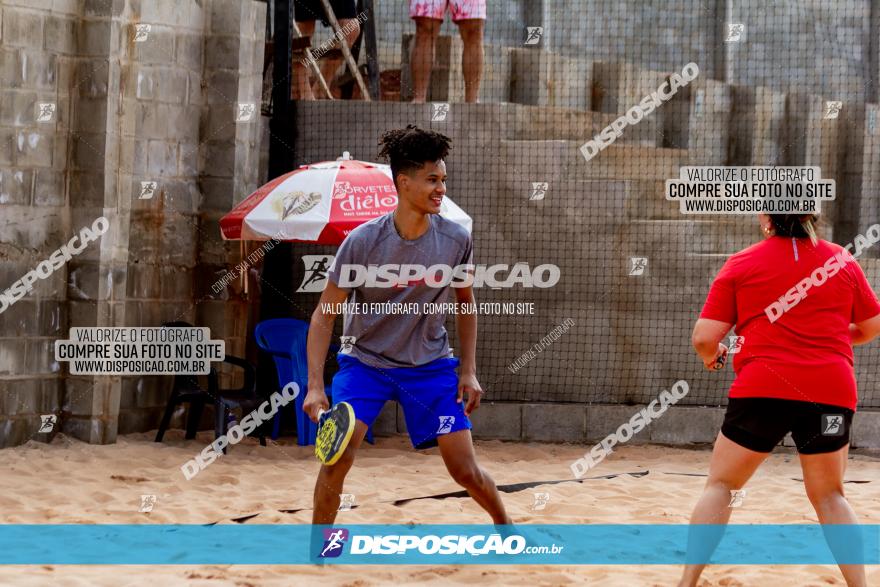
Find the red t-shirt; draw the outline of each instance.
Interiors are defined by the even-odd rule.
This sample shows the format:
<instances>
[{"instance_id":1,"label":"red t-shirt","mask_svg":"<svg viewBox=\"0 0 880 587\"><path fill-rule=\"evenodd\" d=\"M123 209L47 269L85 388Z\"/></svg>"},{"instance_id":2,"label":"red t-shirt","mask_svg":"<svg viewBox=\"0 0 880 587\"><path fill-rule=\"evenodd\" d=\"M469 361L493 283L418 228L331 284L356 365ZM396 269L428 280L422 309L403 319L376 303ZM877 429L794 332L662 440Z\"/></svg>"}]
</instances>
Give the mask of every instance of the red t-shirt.
<instances>
[{"instance_id":1,"label":"red t-shirt","mask_svg":"<svg viewBox=\"0 0 880 587\"><path fill-rule=\"evenodd\" d=\"M807 239L772 237L730 256L712 284L700 317L735 324L735 334L743 337L741 349L732 356L736 378L730 389L730 398L763 397L815 402L855 409L858 398L848 324L865 320L880 314L880 303L857 262L843 247L823 240L814 245ZM801 280L813 278L808 288Z\"/></svg>"}]
</instances>

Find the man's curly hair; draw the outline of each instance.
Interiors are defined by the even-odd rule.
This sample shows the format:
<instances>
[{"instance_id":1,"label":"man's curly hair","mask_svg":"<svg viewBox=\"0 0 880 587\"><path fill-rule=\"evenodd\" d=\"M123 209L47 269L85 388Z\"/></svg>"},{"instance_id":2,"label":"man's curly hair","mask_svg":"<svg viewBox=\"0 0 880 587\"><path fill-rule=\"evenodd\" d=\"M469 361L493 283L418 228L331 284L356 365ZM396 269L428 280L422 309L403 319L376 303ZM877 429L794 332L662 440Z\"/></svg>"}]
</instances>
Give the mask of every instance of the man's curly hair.
<instances>
[{"instance_id":1,"label":"man's curly hair","mask_svg":"<svg viewBox=\"0 0 880 587\"><path fill-rule=\"evenodd\" d=\"M435 131L421 129L413 125L409 125L404 129L397 129L388 131L383 134L379 143L382 148L378 156L389 160L393 178L396 186L398 173L405 173L420 168L427 162L434 162L446 158L451 148L451 138Z\"/></svg>"}]
</instances>

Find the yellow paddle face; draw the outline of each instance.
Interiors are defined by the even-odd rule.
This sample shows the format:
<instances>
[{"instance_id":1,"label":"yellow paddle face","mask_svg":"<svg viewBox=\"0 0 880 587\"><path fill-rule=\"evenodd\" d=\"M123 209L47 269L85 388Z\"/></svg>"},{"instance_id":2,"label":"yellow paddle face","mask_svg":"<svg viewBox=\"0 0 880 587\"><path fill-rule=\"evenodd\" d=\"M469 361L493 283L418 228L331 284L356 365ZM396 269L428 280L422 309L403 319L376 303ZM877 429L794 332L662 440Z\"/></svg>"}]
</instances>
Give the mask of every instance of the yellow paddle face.
<instances>
[{"instance_id":1,"label":"yellow paddle face","mask_svg":"<svg viewBox=\"0 0 880 587\"><path fill-rule=\"evenodd\" d=\"M329 418L320 429L317 435L315 446L315 453L319 460L326 463L326 456L331 449L336 435L336 422Z\"/></svg>"},{"instance_id":2,"label":"yellow paddle face","mask_svg":"<svg viewBox=\"0 0 880 587\"><path fill-rule=\"evenodd\" d=\"M355 427L355 416L352 406L344 401L334 406L330 413L321 416L321 423L315 441L315 453L318 459L326 465L333 465L340 459L352 437Z\"/></svg>"}]
</instances>

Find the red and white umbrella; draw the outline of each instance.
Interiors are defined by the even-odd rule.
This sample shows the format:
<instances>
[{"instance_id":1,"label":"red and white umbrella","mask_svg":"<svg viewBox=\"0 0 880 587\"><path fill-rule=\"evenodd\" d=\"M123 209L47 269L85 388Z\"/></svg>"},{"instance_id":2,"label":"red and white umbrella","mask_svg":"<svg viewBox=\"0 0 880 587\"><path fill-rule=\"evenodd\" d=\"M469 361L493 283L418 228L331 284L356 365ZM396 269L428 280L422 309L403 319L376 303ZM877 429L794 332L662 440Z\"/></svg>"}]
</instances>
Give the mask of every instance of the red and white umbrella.
<instances>
[{"instance_id":1,"label":"red and white umbrella","mask_svg":"<svg viewBox=\"0 0 880 587\"><path fill-rule=\"evenodd\" d=\"M220 226L223 238L227 240L266 240L273 239L321 244L340 244L354 228L372 219L393 211L399 201L389 166L350 159L349 153L345 152L342 158L331 162L322 162L303 166L260 187L220 220ZM463 226L471 233L472 219L447 197L443 197L440 215Z\"/></svg>"}]
</instances>

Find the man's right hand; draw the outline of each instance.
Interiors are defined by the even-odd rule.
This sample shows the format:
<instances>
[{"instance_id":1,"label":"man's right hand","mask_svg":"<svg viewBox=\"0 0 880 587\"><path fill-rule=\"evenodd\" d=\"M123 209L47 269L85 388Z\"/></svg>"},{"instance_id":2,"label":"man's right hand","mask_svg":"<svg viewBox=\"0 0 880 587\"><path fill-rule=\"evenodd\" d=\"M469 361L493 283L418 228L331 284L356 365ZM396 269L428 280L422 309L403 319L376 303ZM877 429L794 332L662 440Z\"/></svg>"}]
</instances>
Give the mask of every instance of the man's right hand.
<instances>
[{"instance_id":1,"label":"man's right hand","mask_svg":"<svg viewBox=\"0 0 880 587\"><path fill-rule=\"evenodd\" d=\"M329 403L323 385L309 385L306 397L304 401L303 408L305 412L314 423L318 423L318 415L319 411L329 409Z\"/></svg>"}]
</instances>

